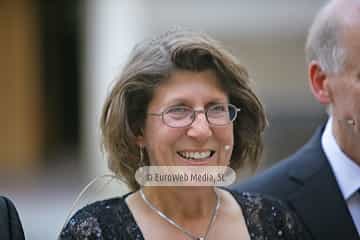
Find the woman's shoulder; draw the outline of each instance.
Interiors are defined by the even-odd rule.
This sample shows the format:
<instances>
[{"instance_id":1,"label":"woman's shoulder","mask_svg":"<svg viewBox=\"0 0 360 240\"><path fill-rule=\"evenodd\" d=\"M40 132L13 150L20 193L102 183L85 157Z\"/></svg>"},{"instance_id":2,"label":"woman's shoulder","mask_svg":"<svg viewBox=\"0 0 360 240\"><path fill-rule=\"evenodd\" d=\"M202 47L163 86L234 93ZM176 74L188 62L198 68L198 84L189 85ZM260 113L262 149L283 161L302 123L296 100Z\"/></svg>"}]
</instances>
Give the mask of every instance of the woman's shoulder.
<instances>
[{"instance_id":1,"label":"woman's shoulder","mask_svg":"<svg viewBox=\"0 0 360 240\"><path fill-rule=\"evenodd\" d=\"M250 212L257 211L257 212L271 210L277 210L281 212L286 212L289 210L285 203L284 203L280 200L268 195L260 194L262 193L246 192L238 192L230 191L230 192L237 201L242 207L245 207L245 210Z\"/></svg>"},{"instance_id":2,"label":"woman's shoulder","mask_svg":"<svg viewBox=\"0 0 360 240\"><path fill-rule=\"evenodd\" d=\"M285 203L280 200L270 196L257 193L243 192L238 193L231 191L230 192L239 204L241 206L249 231L252 236L266 236L270 239L307 239L304 231L302 225L295 214Z\"/></svg>"},{"instance_id":3,"label":"woman's shoulder","mask_svg":"<svg viewBox=\"0 0 360 240\"><path fill-rule=\"evenodd\" d=\"M123 197L116 197L118 198L113 198L95 202L83 207L74 214L67 223L60 235L60 239L66 240L75 239L85 239L94 240L107 239L113 235L117 237L117 240L123 233L122 228L132 219L131 214L127 206Z\"/></svg>"}]
</instances>

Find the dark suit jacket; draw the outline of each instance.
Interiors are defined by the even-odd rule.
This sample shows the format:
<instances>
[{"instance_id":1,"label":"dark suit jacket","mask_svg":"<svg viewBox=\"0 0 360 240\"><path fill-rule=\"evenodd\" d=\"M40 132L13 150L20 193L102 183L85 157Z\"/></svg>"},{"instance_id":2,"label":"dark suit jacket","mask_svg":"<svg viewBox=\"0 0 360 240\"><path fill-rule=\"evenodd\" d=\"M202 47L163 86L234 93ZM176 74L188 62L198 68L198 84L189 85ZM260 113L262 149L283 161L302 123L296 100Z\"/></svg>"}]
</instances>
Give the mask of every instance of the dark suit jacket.
<instances>
[{"instance_id":1,"label":"dark suit jacket","mask_svg":"<svg viewBox=\"0 0 360 240\"><path fill-rule=\"evenodd\" d=\"M351 240L360 239L350 214L328 161L321 147L321 138L323 129L319 128L309 142L293 155L277 164L273 167L246 182L237 184L230 188L240 192L245 191L254 192L258 192L274 196L286 202L296 213L314 240Z\"/></svg>"},{"instance_id":2,"label":"dark suit jacket","mask_svg":"<svg viewBox=\"0 0 360 240\"><path fill-rule=\"evenodd\" d=\"M24 240L24 234L20 219L16 210L12 202L8 199L0 196L0 240Z\"/></svg>"}]
</instances>

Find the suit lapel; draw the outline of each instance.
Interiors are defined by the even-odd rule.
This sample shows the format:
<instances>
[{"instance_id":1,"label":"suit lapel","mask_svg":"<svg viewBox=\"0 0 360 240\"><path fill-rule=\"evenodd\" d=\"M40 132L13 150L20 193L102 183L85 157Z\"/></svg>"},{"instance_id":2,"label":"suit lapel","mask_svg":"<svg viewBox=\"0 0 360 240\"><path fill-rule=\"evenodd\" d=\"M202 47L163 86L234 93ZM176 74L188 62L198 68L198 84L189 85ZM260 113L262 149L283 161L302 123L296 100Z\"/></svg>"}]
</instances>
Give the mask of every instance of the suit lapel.
<instances>
[{"instance_id":1,"label":"suit lapel","mask_svg":"<svg viewBox=\"0 0 360 240\"><path fill-rule=\"evenodd\" d=\"M288 196L288 203L296 212L301 220L306 223L306 227L313 235L314 239L325 239L329 240L342 239L351 240L360 239L346 204L344 200L327 159L321 148L320 141L322 131L318 130L315 135L305 147L301 153L301 161L297 161L294 167L289 170L289 175L290 181L295 181L301 185L296 192Z\"/></svg>"},{"instance_id":2,"label":"suit lapel","mask_svg":"<svg viewBox=\"0 0 360 240\"><path fill-rule=\"evenodd\" d=\"M0 239L10 239L9 230L9 215L8 208L6 202L6 201L4 198L0 197Z\"/></svg>"}]
</instances>

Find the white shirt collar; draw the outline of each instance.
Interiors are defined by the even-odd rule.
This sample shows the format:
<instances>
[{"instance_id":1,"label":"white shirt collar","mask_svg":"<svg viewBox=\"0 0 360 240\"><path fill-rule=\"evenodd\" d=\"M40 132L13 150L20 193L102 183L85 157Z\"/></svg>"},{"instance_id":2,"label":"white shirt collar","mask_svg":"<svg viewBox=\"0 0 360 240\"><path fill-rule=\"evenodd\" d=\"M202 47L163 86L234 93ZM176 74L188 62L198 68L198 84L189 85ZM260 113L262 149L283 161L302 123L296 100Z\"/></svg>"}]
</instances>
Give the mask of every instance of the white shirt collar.
<instances>
[{"instance_id":1,"label":"white shirt collar","mask_svg":"<svg viewBox=\"0 0 360 240\"><path fill-rule=\"evenodd\" d=\"M332 130L332 125L333 119L330 117L327 123L321 139L322 147L329 162L333 171L341 191L345 200L349 200L349 199L360 187L360 167L353 161L342 151L337 143Z\"/></svg>"}]
</instances>

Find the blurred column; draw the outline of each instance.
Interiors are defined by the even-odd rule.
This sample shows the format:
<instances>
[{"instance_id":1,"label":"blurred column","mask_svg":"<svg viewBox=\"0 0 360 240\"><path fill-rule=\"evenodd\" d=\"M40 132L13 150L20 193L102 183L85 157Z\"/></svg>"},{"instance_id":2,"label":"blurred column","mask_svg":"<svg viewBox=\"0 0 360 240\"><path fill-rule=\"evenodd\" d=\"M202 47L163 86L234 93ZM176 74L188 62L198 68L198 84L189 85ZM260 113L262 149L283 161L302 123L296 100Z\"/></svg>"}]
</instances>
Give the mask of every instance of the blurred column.
<instances>
[{"instance_id":1,"label":"blurred column","mask_svg":"<svg viewBox=\"0 0 360 240\"><path fill-rule=\"evenodd\" d=\"M124 62L135 43L142 39L144 35L144 16L142 2L137 0L131 1L107 0L102 1L94 0L85 2L85 26L84 39L85 43L84 56L84 72L82 86L84 95L82 105L83 112L82 117L82 140L83 146L84 169L90 177L107 173L107 163L100 151L100 137L99 122L102 105L110 88L110 84L119 73Z\"/></svg>"},{"instance_id":2,"label":"blurred column","mask_svg":"<svg viewBox=\"0 0 360 240\"><path fill-rule=\"evenodd\" d=\"M37 165L42 155L43 138L41 98L41 84L39 76L38 35L38 28L37 15L35 1L29 0L3 0L0 4L0 46L1 50L0 59L0 74L1 78L0 85L0 106L1 110L0 125L0 169L1 173L13 173L13 171L18 171L29 172L31 168Z\"/></svg>"}]
</instances>

